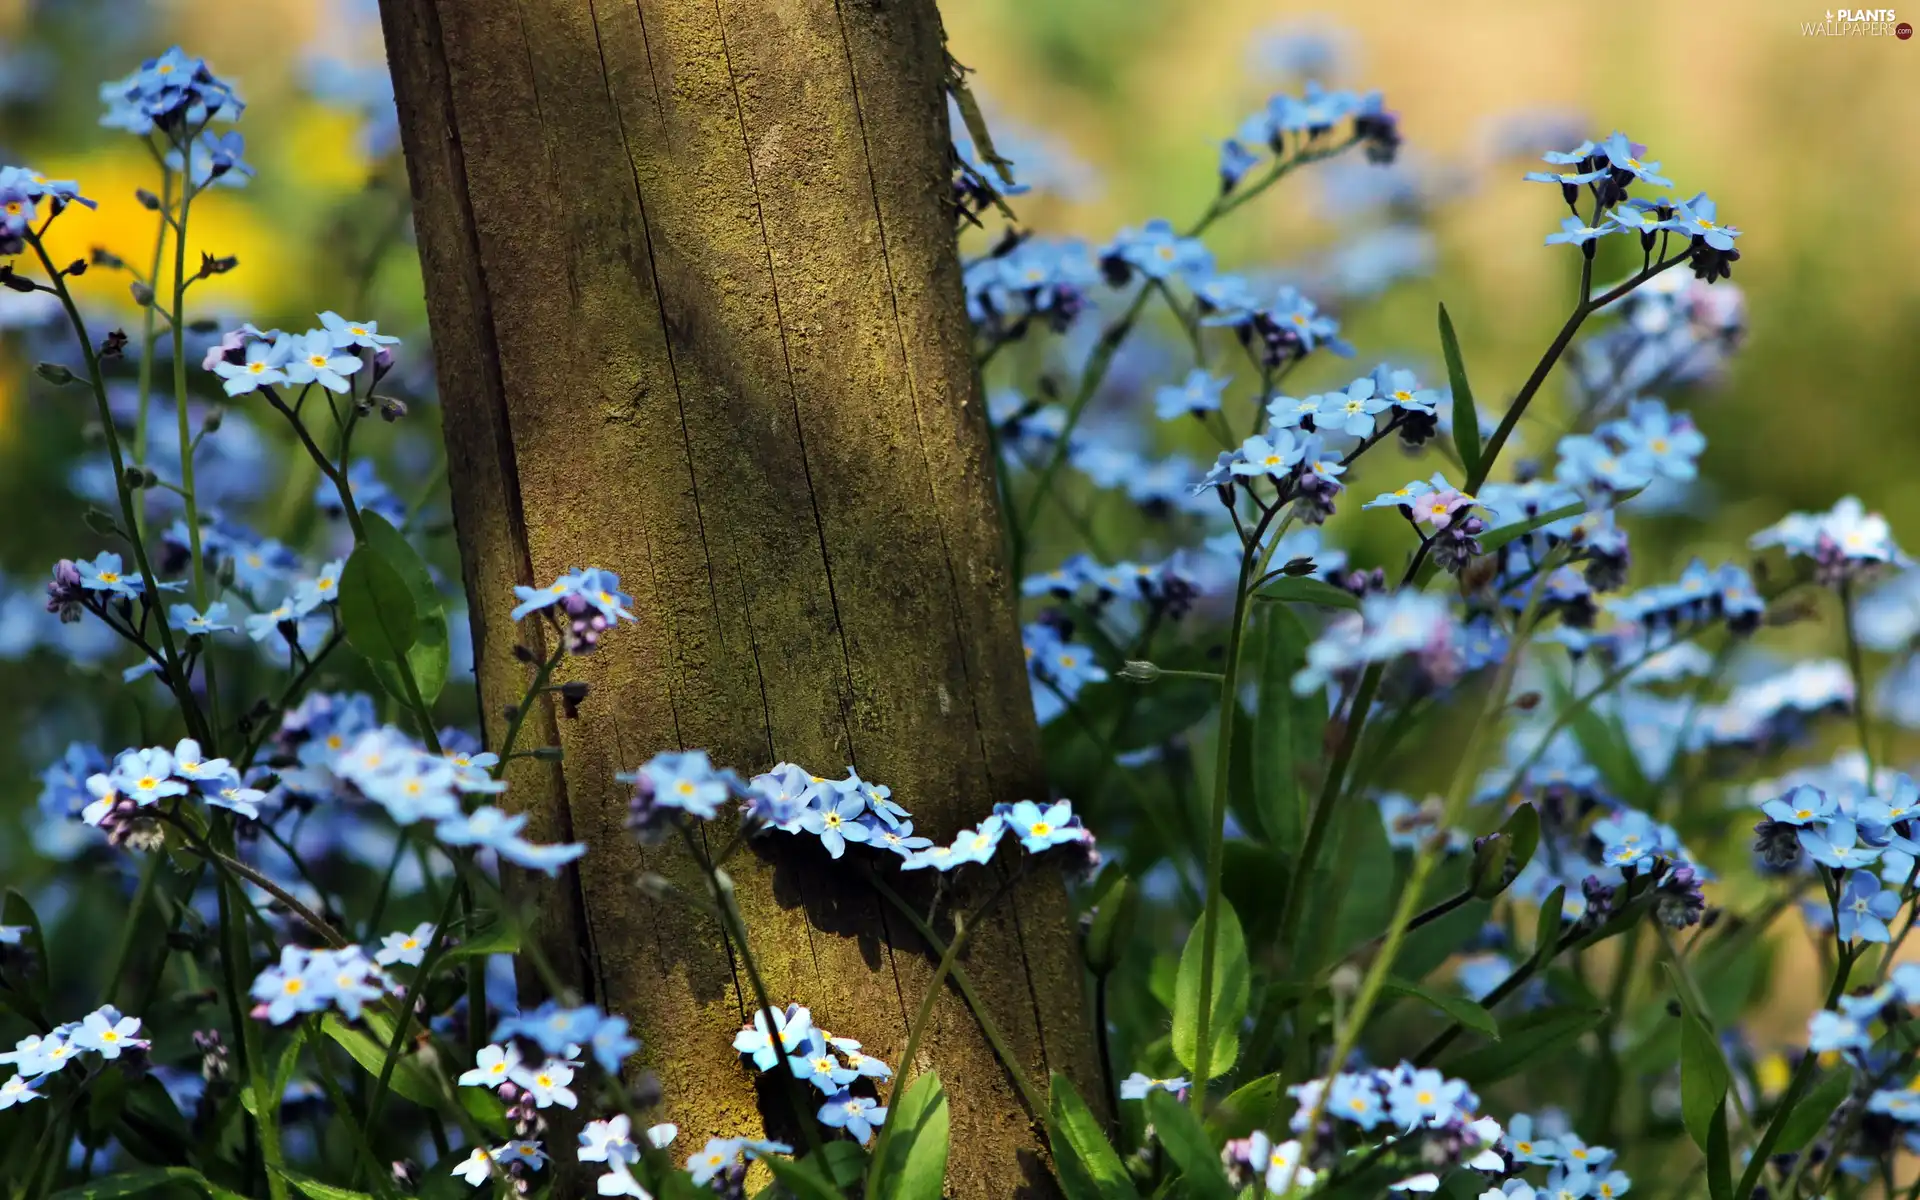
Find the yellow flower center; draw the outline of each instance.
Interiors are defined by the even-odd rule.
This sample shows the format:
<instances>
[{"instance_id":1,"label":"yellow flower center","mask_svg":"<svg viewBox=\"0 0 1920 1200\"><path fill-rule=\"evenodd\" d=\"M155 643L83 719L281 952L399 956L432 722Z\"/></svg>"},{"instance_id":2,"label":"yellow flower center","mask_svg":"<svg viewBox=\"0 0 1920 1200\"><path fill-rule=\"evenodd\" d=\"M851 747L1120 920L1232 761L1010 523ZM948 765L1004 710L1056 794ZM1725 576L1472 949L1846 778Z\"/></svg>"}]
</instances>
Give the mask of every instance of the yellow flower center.
<instances>
[{"instance_id":1,"label":"yellow flower center","mask_svg":"<svg viewBox=\"0 0 1920 1200\"><path fill-rule=\"evenodd\" d=\"M267 367L267 363L263 360L257 360L248 364L247 368L250 373L256 375L263 374ZM258 566L258 560L256 555L251 561Z\"/></svg>"},{"instance_id":2,"label":"yellow flower center","mask_svg":"<svg viewBox=\"0 0 1920 1200\"><path fill-rule=\"evenodd\" d=\"M1041 821L1033 824L1030 828L1031 835L1036 836L1047 836L1051 831L1052 827L1046 821Z\"/></svg>"},{"instance_id":3,"label":"yellow flower center","mask_svg":"<svg viewBox=\"0 0 1920 1200\"><path fill-rule=\"evenodd\" d=\"M140 790L151 790L158 787L159 780L152 776L148 775L143 777L136 782L136 788Z\"/></svg>"},{"instance_id":4,"label":"yellow flower center","mask_svg":"<svg viewBox=\"0 0 1920 1200\"><path fill-rule=\"evenodd\" d=\"M102 582L110 584L119 582L121 577L117 572L105 571L101 571L98 576Z\"/></svg>"},{"instance_id":5,"label":"yellow flower center","mask_svg":"<svg viewBox=\"0 0 1920 1200\"><path fill-rule=\"evenodd\" d=\"M105 1031L101 1035L101 1040L109 1044L116 1043L119 1039L119 1035L114 1031L110 1029Z\"/></svg>"},{"instance_id":6,"label":"yellow flower center","mask_svg":"<svg viewBox=\"0 0 1920 1200\"><path fill-rule=\"evenodd\" d=\"M316 353L308 357L308 361L311 366L316 369L323 368L327 365L327 355Z\"/></svg>"},{"instance_id":7,"label":"yellow flower center","mask_svg":"<svg viewBox=\"0 0 1920 1200\"><path fill-rule=\"evenodd\" d=\"M284 992L289 995L298 995L304 988L304 984L302 980L298 978L290 978L284 983L283 988Z\"/></svg>"}]
</instances>

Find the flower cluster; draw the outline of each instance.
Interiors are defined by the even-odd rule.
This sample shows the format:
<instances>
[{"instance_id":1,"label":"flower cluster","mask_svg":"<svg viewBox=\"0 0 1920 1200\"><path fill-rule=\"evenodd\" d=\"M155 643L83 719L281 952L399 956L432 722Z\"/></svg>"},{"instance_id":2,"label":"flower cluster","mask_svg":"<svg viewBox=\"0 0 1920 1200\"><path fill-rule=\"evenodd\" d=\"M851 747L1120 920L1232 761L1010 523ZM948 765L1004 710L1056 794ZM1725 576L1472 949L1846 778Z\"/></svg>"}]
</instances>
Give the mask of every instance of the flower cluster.
<instances>
[{"instance_id":1,"label":"flower cluster","mask_svg":"<svg viewBox=\"0 0 1920 1200\"><path fill-rule=\"evenodd\" d=\"M161 839L151 809L172 797L188 797L250 817L257 817L267 794L243 781L238 771L224 758L206 759L197 741L189 738L180 740L171 751L164 747L125 750L117 754L110 769L89 774L83 784L91 799L77 815L86 824L105 830L114 844L127 843L136 849L149 848Z\"/></svg>"},{"instance_id":2,"label":"flower cluster","mask_svg":"<svg viewBox=\"0 0 1920 1200\"><path fill-rule=\"evenodd\" d=\"M850 842L892 852L900 858L902 869L934 868L944 872L965 864L986 864L1009 832L1030 852L1037 853L1059 846L1076 846L1088 860L1097 859L1092 836L1066 801L1001 803L973 829L962 830L949 845L939 846L915 832L910 812L893 799L891 788L862 778L852 767L842 779L832 780L785 761L743 783L734 771L716 768L705 751L661 752L635 771L615 776L634 788L628 825L644 838L655 838L681 816L704 822L720 815L723 803L736 798L743 814L758 827L815 837L834 860L843 856Z\"/></svg>"},{"instance_id":3,"label":"flower cluster","mask_svg":"<svg viewBox=\"0 0 1920 1200\"><path fill-rule=\"evenodd\" d=\"M1697 277L1708 282L1727 277L1740 252L1733 247L1740 230L1718 222L1717 205L1703 192L1684 202L1667 197L1648 199L1629 195L1635 185L1668 189L1673 182L1659 175L1660 163L1642 161L1646 149L1617 131L1601 142L1584 141L1570 151L1555 151L1542 156L1547 163L1565 170L1528 172L1526 180L1558 185L1571 213L1545 243L1577 245L1591 260L1597 239L1611 235L1637 235L1644 252L1651 255L1658 244L1663 261L1670 238L1685 238L1684 252ZM1591 199L1591 209L1584 217L1579 209L1583 189Z\"/></svg>"},{"instance_id":4,"label":"flower cluster","mask_svg":"<svg viewBox=\"0 0 1920 1200\"><path fill-rule=\"evenodd\" d=\"M517 603L510 616L517 623L534 612L551 612L565 635L565 646L570 653L582 655L593 652L604 630L621 621L636 621L630 606L633 598L621 592L619 575L600 568L588 568L564 573L553 584L540 588L518 586L513 590Z\"/></svg>"},{"instance_id":5,"label":"flower cluster","mask_svg":"<svg viewBox=\"0 0 1920 1200\"><path fill-rule=\"evenodd\" d=\"M1913 842L1914 818L1920 815L1920 787L1902 772L1875 780L1873 790L1849 787L1831 792L1811 783L1799 783L1760 806L1765 819L1755 826L1754 851L1763 868L1773 872L1790 872L1808 863L1816 865L1834 881L1830 894L1834 922L1842 942L1891 942L1890 924L1906 901L1912 887L1915 861L1920 860L1920 844Z\"/></svg>"},{"instance_id":6,"label":"flower cluster","mask_svg":"<svg viewBox=\"0 0 1920 1200\"><path fill-rule=\"evenodd\" d=\"M628 1196L638 1200L648 1200L650 1193L633 1177L632 1166L643 1158L643 1148L633 1140L631 1119L624 1112L603 1120L589 1121L578 1134L577 1159L582 1162L605 1164L606 1171L597 1182L597 1193L602 1196ZM678 1128L671 1124L663 1123L650 1126L643 1135L646 1145L655 1150L666 1150L677 1137ZM728 1160L739 1157L737 1153L722 1157Z\"/></svg>"},{"instance_id":7,"label":"flower cluster","mask_svg":"<svg viewBox=\"0 0 1920 1200\"><path fill-rule=\"evenodd\" d=\"M396 990L392 980L378 963L357 945L333 949L309 950L292 944L283 947L277 963L258 973L249 989L257 1005L251 1015L274 1024L285 1024L306 1015L335 1009L349 1021L358 1020L364 1006Z\"/></svg>"},{"instance_id":8,"label":"flower cluster","mask_svg":"<svg viewBox=\"0 0 1920 1200\"><path fill-rule=\"evenodd\" d=\"M355 389L349 378L364 369L370 369L369 391L394 364L390 347L399 343L400 338L379 333L377 322L348 320L331 311L319 314L322 326L300 334L258 330L250 324L227 334L208 351L202 366L222 378L224 392L232 398L275 386L307 388L315 384L333 393L346 394Z\"/></svg>"},{"instance_id":9,"label":"flower cluster","mask_svg":"<svg viewBox=\"0 0 1920 1200\"><path fill-rule=\"evenodd\" d=\"M150 1048L150 1042L141 1036L142 1023L138 1017L126 1016L109 1004L78 1021L61 1024L42 1034L31 1035L16 1042L14 1049L0 1054L0 1065L12 1065L16 1072L0 1084L0 1111L45 1097L41 1089L50 1078L62 1072L70 1062L84 1062L84 1055L95 1054L103 1061L118 1061L124 1053L140 1059Z\"/></svg>"},{"instance_id":10,"label":"flower cluster","mask_svg":"<svg viewBox=\"0 0 1920 1200\"><path fill-rule=\"evenodd\" d=\"M1773 525L1753 535L1748 544L1756 550L1779 546L1790 555L1811 560L1819 581L1835 586L1882 573L1887 567L1911 567L1912 561L1894 540L1889 524L1880 514L1868 512L1857 498L1848 495L1826 513L1792 513Z\"/></svg>"},{"instance_id":11,"label":"flower cluster","mask_svg":"<svg viewBox=\"0 0 1920 1200\"><path fill-rule=\"evenodd\" d=\"M1373 594L1362 598L1359 612L1333 621L1307 649L1305 666L1293 677L1292 687L1300 696L1319 690L1336 677L1350 673L1370 664L1385 664L1409 655L1416 657L1422 675L1434 683L1445 684L1458 672L1454 653L1457 620L1444 599L1411 589L1389 594Z\"/></svg>"},{"instance_id":12,"label":"flower cluster","mask_svg":"<svg viewBox=\"0 0 1920 1200\"><path fill-rule=\"evenodd\" d=\"M216 76L203 59L192 57L176 46L159 56L144 61L138 69L122 79L100 85L100 97L108 109L99 122L104 126L142 135L158 129L177 144L196 137L213 121L236 121L245 107L232 85Z\"/></svg>"},{"instance_id":13,"label":"flower cluster","mask_svg":"<svg viewBox=\"0 0 1920 1200\"><path fill-rule=\"evenodd\" d=\"M755 1013L752 1022L742 1028L733 1040L732 1047L760 1072L775 1070L783 1059L793 1078L810 1083L826 1096L816 1118L830 1128L843 1129L864 1145L885 1121L889 1110L872 1094L877 1081L891 1080L893 1070L878 1058L865 1054L859 1041L838 1037L814 1024L810 1009L790 1002L784 1009L764 1009Z\"/></svg>"}]
</instances>

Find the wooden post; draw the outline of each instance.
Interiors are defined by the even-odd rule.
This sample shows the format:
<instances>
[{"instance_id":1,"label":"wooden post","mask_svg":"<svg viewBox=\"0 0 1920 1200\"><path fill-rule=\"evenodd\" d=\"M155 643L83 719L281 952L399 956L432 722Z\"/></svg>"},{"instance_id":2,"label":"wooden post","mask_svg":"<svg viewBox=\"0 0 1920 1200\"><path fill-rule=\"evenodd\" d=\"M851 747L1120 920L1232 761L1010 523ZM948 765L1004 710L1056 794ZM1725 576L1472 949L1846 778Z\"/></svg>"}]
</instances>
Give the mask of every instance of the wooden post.
<instances>
[{"instance_id":1,"label":"wooden post","mask_svg":"<svg viewBox=\"0 0 1920 1200\"><path fill-rule=\"evenodd\" d=\"M638 847L623 827L628 797L613 776L665 748L696 747L749 774L785 758L835 777L848 765L893 788L924 834L943 840L993 806L1044 791L952 231L942 33L933 0L382 0L439 372L453 498L489 734L525 686L528 670L512 660L511 588L589 564L619 571L640 619L564 669L593 688L578 720L560 720L544 699L528 734L564 748L564 764L514 763L509 803L534 814L529 834L588 843L580 869L538 889L546 950L581 993L634 1019L684 1139L759 1132L755 1081L728 1048L753 1000L717 926L679 902L649 900L634 885L649 870L699 890L683 853ZM811 840L776 834L729 866L773 1000L807 1003L819 1023L885 1057L899 1054L933 966L926 947L861 879L863 850L834 863ZM1058 878L1043 870L975 932L965 967L1024 1070L1044 1090L1048 1069L1064 1070L1100 1106L1070 909ZM948 986L921 1058L945 1081L954 1116L949 1194L997 1197L1046 1182L1043 1136L958 993Z\"/></svg>"}]
</instances>

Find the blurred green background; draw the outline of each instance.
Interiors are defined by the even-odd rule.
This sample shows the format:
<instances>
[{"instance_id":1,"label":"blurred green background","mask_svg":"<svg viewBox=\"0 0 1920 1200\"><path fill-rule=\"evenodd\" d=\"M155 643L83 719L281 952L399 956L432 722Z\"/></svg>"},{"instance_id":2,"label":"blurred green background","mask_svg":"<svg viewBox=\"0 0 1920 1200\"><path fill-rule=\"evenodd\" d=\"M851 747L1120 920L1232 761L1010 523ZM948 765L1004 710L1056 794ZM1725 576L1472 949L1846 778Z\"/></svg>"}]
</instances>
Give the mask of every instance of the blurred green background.
<instances>
[{"instance_id":1,"label":"blurred green background","mask_svg":"<svg viewBox=\"0 0 1920 1200\"><path fill-rule=\"evenodd\" d=\"M1751 336L1719 387L1674 399L1709 436L1702 475L1717 504L1636 526L1636 580L1667 578L1688 555L1739 559L1747 534L1791 508L1823 508L1850 491L1885 511L1910 548L1920 544L1920 422L1909 414L1920 357L1920 159L1910 134L1920 114L1920 42L1804 35L1826 12L1805 0L1619 0L1606 6L1483 0L1369 0L1326 8L1251 0L947 0L949 41L1024 175L1044 185L1015 201L1025 224L1098 243L1155 215L1186 223L1214 196L1216 144L1272 91L1301 81L1260 61L1275 29L1326 34L1337 54L1318 75L1330 84L1383 91L1403 122L1408 168L1438 252L1434 272L1341 312L1358 361L1310 364L1292 390L1337 384L1384 357L1436 369L1435 302L1452 310L1482 403L1497 413L1563 319L1578 273L1574 254L1540 245L1564 210L1552 189L1520 182L1528 164L1498 143L1522 121L1602 135L1617 127L1646 143L1685 196L1706 189L1744 234L1734 281L1746 294ZM250 106L242 126L258 177L245 191L217 191L194 209L193 243L241 259L241 269L196 291L197 315L303 328L316 308L341 308L409 338L416 371L426 359L419 274L404 236L405 184L382 126L378 21L371 4L279 0L0 0L0 159L80 182L102 207L62 218L53 242L76 256L99 244L137 263L149 252L153 218L131 196L153 176L143 151L123 134L97 128L96 86L176 41L236 82ZM19 339L0 337L0 576L14 592L35 590L55 557L98 549L67 490L66 459L80 447L81 400L37 383ZM23 884L42 872L22 838L42 764L91 725L59 653L41 649L0 665L0 866ZM1334 245L1343 224L1311 174L1250 206L1208 238L1224 270L1299 263ZM79 282L101 318L137 328L124 277L96 271ZM1529 449L1546 449L1563 420L1552 385L1523 430ZM373 447L387 457L421 451L436 417L423 406L410 432ZM326 532L295 521L289 542L318 550ZM1831 637L1816 625L1779 634L1782 643ZM1383 540L1356 554L1368 566L1397 544ZM410 497L419 480L390 477ZM471 712L449 693L448 715Z\"/></svg>"}]
</instances>

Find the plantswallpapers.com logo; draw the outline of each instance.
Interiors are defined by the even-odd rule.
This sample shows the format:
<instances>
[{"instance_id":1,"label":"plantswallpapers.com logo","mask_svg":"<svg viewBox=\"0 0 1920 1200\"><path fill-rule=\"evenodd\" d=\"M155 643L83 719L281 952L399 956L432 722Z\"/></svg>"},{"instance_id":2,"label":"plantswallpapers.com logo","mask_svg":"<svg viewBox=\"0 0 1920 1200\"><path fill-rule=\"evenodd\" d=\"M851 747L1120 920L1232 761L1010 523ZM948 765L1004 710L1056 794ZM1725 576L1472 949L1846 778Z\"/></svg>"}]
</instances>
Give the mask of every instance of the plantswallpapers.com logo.
<instances>
[{"instance_id":1,"label":"plantswallpapers.com logo","mask_svg":"<svg viewBox=\"0 0 1920 1200\"><path fill-rule=\"evenodd\" d=\"M1826 10L1824 21L1802 21L1801 35L1812 37L1892 37L1904 41L1912 37L1912 25L1899 20L1894 9L1843 9Z\"/></svg>"}]
</instances>

